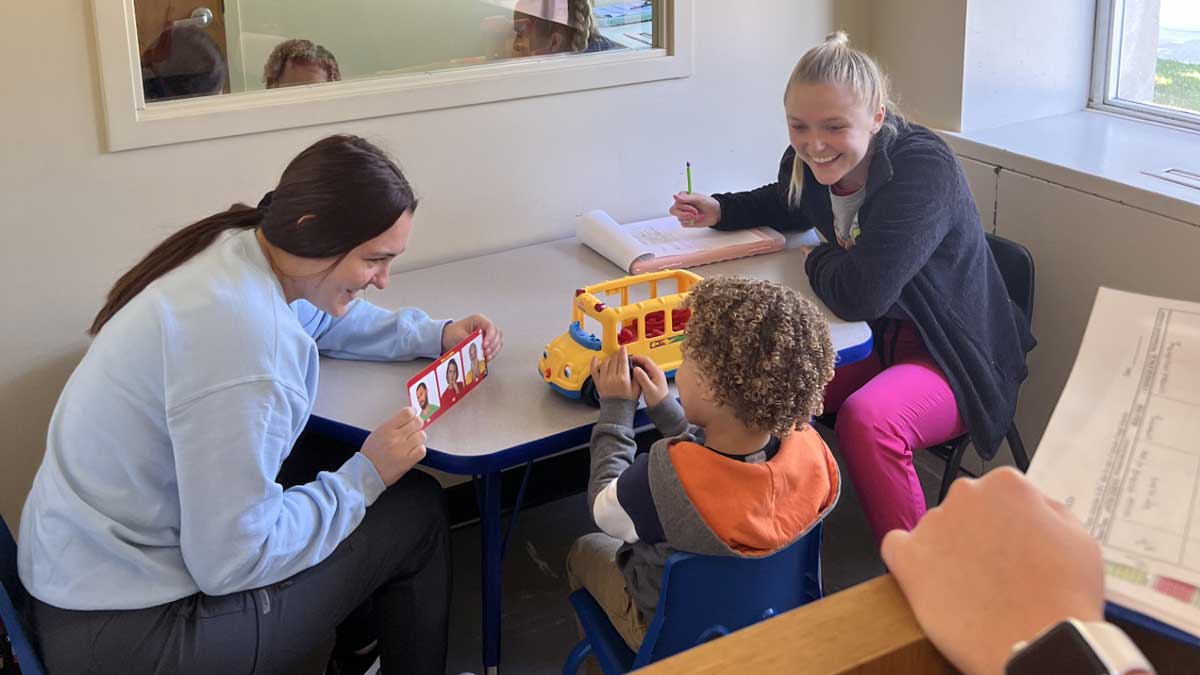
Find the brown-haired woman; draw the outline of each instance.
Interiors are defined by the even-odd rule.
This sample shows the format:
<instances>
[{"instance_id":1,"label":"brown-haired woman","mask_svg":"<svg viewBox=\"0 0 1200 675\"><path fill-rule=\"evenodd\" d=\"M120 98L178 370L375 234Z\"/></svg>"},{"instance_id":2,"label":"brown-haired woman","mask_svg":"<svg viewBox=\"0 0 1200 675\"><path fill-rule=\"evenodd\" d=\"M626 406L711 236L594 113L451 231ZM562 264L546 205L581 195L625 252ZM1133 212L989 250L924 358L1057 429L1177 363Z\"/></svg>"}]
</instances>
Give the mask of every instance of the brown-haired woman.
<instances>
[{"instance_id":1,"label":"brown-haired woman","mask_svg":"<svg viewBox=\"0 0 1200 675\"><path fill-rule=\"evenodd\" d=\"M325 671L338 627L352 614L370 617L385 672L443 673L445 660L449 586L448 530L443 496L436 480L411 469L425 454L418 412L407 407L376 429L356 453L329 467L295 445L315 401L320 355L389 361L434 356L482 328L487 352L499 352L501 332L479 314L457 321L435 321L416 308L391 313L353 297L368 285L387 286L390 262L405 250L417 202L402 172L382 151L359 137L335 136L316 142L288 164L277 187L255 208L240 204L174 233L116 283L90 329L94 342L66 385L50 424L47 452L21 517L20 576L34 598L34 619L50 672L313 672ZM291 465L313 467L295 486L280 477Z\"/></svg>"}]
</instances>

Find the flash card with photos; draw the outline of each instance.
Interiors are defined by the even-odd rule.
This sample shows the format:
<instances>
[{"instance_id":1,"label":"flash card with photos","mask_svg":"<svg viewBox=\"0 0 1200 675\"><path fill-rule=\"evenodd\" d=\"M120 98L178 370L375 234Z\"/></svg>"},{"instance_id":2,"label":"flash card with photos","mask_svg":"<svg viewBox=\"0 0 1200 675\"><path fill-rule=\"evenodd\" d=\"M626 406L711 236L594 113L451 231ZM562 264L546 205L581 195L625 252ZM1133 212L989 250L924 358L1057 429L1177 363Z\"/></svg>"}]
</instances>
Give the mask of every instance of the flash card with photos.
<instances>
[{"instance_id":1,"label":"flash card with photos","mask_svg":"<svg viewBox=\"0 0 1200 675\"><path fill-rule=\"evenodd\" d=\"M487 376L487 362L484 354L482 331L476 330L452 349L441 356L408 382L409 401L417 410L425 428L474 389Z\"/></svg>"}]
</instances>

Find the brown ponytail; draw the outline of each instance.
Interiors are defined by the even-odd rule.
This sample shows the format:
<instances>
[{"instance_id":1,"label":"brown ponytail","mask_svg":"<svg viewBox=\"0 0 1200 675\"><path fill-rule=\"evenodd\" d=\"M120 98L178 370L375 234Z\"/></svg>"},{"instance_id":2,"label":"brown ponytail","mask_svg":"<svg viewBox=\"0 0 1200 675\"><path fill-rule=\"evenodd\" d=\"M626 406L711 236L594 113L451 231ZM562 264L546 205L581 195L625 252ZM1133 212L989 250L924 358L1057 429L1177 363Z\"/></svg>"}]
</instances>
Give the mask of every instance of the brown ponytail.
<instances>
[{"instance_id":1,"label":"brown ponytail","mask_svg":"<svg viewBox=\"0 0 1200 675\"><path fill-rule=\"evenodd\" d=\"M87 332L91 336L95 336L107 321L154 280L184 263L209 246L222 232L232 229L248 229L256 227L262 219L262 215L258 210L242 204L235 204L227 211L210 216L178 231L154 248L150 253L119 279L108 293L105 304L97 314Z\"/></svg>"},{"instance_id":2,"label":"brown ponytail","mask_svg":"<svg viewBox=\"0 0 1200 675\"><path fill-rule=\"evenodd\" d=\"M186 227L167 238L116 282L87 332L94 337L114 315L156 279L172 271L212 244L226 230L260 228L269 243L296 256L318 259L336 258L387 231L404 213L415 210L417 202L411 187L398 166L379 148L358 136L338 135L322 139L304 150L286 167L277 187L255 209L242 203Z\"/></svg>"}]
</instances>

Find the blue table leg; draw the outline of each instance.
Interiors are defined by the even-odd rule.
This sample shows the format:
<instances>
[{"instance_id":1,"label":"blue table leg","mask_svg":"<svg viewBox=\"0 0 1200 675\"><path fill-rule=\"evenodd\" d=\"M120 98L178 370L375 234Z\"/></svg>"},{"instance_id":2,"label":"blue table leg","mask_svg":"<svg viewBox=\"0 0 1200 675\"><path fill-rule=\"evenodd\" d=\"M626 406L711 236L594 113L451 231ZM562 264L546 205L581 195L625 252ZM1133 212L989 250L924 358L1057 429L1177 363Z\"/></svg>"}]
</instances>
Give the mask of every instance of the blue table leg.
<instances>
[{"instance_id":1,"label":"blue table leg","mask_svg":"<svg viewBox=\"0 0 1200 675\"><path fill-rule=\"evenodd\" d=\"M503 551L501 509L501 475L499 471L483 474L480 481L482 586L482 647L484 671L485 675L495 675L499 674L501 623L501 591Z\"/></svg>"}]
</instances>

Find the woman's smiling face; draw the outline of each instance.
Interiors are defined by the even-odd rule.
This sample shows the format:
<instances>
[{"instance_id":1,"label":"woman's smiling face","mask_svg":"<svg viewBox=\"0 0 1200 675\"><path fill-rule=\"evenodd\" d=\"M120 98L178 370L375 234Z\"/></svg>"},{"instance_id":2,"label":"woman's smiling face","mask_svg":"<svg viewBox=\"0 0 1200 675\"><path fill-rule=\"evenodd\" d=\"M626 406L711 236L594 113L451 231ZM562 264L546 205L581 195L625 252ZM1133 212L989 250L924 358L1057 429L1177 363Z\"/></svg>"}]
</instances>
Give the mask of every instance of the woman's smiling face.
<instances>
[{"instance_id":1,"label":"woman's smiling face","mask_svg":"<svg viewBox=\"0 0 1200 675\"><path fill-rule=\"evenodd\" d=\"M882 125L884 118L883 106L873 113L851 90L825 83L794 84L786 94L785 105L791 146L822 185L834 185L846 177L860 165L870 152L872 139Z\"/></svg>"},{"instance_id":2,"label":"woman's smiling face","mask_svg":"<svg viewBox=\"0 0 1200 675\"><path fill-rule=\"evenodd\" d=\"M405 250L413 225L413 213L407 210L390 228L378 236L358 246L345 255L328 272L299 282L305 298L315 306L335 317L343 316L359 292L372 285L381 290L388 286L391 262Z\"/></svg>"}]
</instances>

